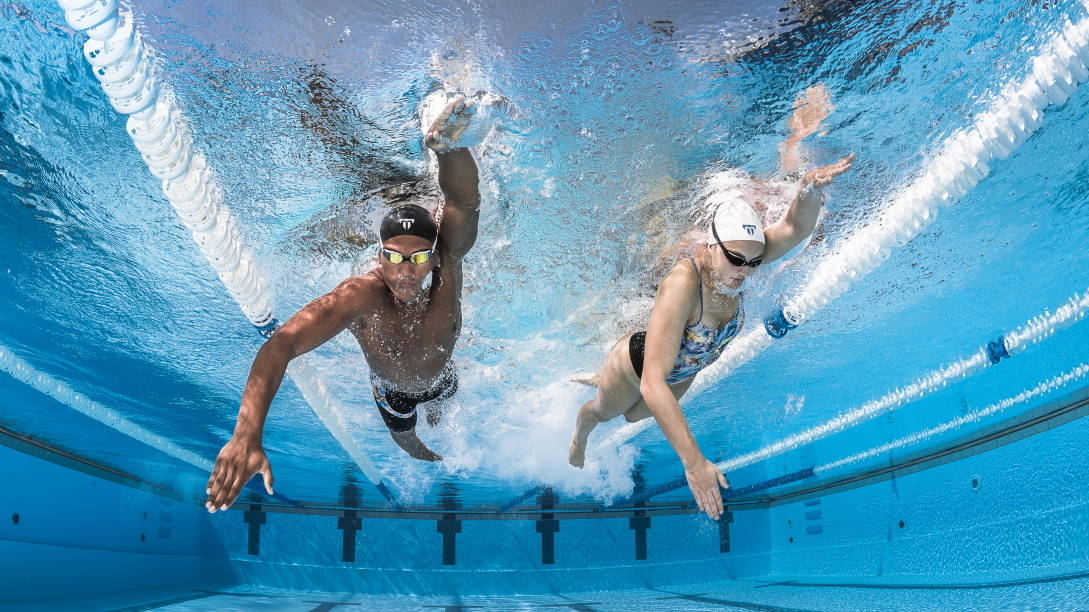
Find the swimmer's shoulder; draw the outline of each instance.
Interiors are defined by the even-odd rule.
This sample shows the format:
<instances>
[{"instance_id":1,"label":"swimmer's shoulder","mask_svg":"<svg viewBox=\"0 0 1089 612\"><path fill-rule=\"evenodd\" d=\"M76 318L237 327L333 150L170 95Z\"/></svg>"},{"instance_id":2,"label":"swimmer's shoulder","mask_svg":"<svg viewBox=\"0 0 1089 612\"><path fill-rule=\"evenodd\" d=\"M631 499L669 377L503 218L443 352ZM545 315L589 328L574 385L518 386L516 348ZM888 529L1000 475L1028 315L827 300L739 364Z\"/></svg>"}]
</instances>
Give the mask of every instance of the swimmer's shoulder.
<instances>
[{"instance_id":1,"label":"swimmer's shoulder","mask_svg":"<svg viewBox=\"0 0 1089 612\"><path fill-rule=\"evenodd\" d=\"M691 259L685 258L677 261L659 284L659 295L669 294L692 295L699 283L699 272Z\"/></svg>"},{"instance_id":2,"label":"swimmer's shoulder","mask_svg":"<svg viewBox=\"0 0 1089 612\"><path fill-rule=\"evenodd\" d=\"M361 275L350 277L342 281L332 292L338 299L355 308L365 308L378 302L387 290L385 283L381 276L381 268L376 268Z\"/></svg>"}]
</instances>

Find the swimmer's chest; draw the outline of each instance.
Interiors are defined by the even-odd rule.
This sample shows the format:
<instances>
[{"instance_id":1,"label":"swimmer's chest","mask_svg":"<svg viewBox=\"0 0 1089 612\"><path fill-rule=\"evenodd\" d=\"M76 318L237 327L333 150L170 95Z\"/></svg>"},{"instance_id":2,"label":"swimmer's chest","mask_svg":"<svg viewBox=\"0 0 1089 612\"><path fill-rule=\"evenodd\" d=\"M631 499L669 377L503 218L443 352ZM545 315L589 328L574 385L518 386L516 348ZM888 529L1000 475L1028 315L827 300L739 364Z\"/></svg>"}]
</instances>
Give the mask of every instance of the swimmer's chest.
<instances>
[{"instance_id":1,"label":"swimmer's chest","mask_svg":"<svg viewBox=\"0 0 1089 612\"><path fill-rule=\"evenodd\" d=\"M391 303L384 304L357 319L350 328L368 357L382 357L397 360L404 358L428 359L451 350L460 332L461 324L461 312L456 303L433 298L428 307L418 310L397 307Z\"/></svg>"},{"instance_id":2,"label":"swimmer's chest","mask_svg":"<svg viewBox=\"0 0 1089 612\"><path fill-rule=\"evenodd\" d=\"M719 329L728 324L739 314L740 306L740 300L733 298L721 304L704 304L703 308L698 304L694 306L685 323L686 327L692 327L698 322L711 329Z\"/></svg>"}]
</instances>

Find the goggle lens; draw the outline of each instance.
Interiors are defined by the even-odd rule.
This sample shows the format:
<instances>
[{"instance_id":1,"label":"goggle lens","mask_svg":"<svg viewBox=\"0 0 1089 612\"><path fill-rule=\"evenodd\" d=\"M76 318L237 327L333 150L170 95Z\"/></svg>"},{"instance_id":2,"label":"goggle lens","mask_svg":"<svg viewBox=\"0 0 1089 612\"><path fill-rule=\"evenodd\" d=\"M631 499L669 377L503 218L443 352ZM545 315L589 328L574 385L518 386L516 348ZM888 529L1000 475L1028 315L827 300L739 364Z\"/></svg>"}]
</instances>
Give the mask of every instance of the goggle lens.
<instances>
[{"instance_id":1,"label":"goggle lens","mask_svg":"<svg viewBox=\"0 0 1089 612\"><path fill-rule=\"evenodd\" d=\"M722 247L723 254L732 265L740 267L745 266L756 268L763 262L763 256L757 257L751 260L747 260L742 256L732 251Z\"/></svg>"},{"instance_id":2,"label":"goggle lens","mask_svg":"<svg viewBox=\"0 0 1089 612\"><path fill-rule=\"evenodd\" d=\"M399 264L407 260L416 265L420 265L428 262L431 258L432 254L432 250L420 251L412 254L407 257L399 252L387 249L382 249L383 256L392 264Z\"/></svg>"}]
</instances>

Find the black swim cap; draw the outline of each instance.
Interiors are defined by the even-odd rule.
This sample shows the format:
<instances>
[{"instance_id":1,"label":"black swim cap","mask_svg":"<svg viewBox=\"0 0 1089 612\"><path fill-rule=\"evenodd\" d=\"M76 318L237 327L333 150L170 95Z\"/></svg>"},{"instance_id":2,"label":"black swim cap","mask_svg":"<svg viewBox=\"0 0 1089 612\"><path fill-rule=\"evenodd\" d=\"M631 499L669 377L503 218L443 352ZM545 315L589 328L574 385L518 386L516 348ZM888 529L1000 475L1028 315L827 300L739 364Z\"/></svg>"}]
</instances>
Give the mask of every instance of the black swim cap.
<instances>
[{"instance_id":1,"label":"black swim cap","mask_svg":"<svg viewBox=\"0 0 1089 612\"><path fill-rule=\"evenodd\" d=\"M434 242L437 237L438 228L432 215L427 209L417 205L410 204L400 206L390 211L382 220L380 227L380 238L382 242L394 237L404 235L412 235L421 237L430 242Z\"/></svg>"}]
</instances>

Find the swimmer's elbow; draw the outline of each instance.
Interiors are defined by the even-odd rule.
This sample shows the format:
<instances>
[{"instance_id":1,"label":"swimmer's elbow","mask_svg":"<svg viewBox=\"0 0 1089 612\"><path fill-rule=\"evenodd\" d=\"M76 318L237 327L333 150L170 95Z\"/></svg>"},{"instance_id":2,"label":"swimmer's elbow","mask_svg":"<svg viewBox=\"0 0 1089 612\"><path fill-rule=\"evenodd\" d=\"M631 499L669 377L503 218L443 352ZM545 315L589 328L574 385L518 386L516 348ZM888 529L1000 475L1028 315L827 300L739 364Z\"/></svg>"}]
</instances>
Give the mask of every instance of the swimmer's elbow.
<instances>
[{"instance_id":1,"label":"swimmer's elbow","mask_svg":"<svg viewBox=\"0 0 1089 612\"><path fill-rule=\"evenodd\" d=\"M658 379L657 377L644 375L641 379L640 384L640 392L647 404L648 408L657 404L653 399L663 391L663 388L666 393L670 393L668 386L665 382L664 378Z\"/></svg>"},{"instance_id":2,"label":"swimmer's elbow","mask_svg":"<svg viewBox=\"0 0 1089 612\"><path fill-rule=\"evenodd\" d=\"M258 353L258 359L282 364L285 368L290 361L301 354L298 341L294 334L280 330L264 343Z\"/></svg>"}]
</instances>

